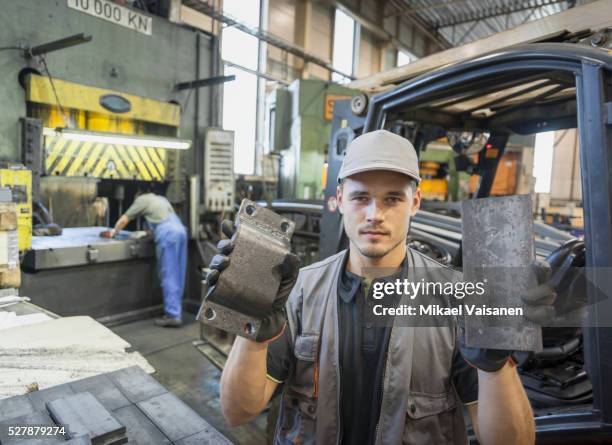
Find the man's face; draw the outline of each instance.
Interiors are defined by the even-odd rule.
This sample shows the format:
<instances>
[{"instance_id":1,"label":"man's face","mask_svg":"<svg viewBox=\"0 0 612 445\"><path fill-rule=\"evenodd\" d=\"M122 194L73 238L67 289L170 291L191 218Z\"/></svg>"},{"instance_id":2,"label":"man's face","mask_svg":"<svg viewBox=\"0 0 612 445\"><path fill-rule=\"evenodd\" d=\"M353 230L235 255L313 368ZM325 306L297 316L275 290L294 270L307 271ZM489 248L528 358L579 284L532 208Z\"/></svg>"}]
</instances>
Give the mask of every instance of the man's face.
<instances>
[{"instance_id":1,"label":"man's face","mask_svg":"<svg viewBox=\"0 0 612 445\"><path fill-rule=\"evenodd\" d=\"M379 170L360 173L346 178L337 189L338 208L344 217L344 228L351 242L363 256L373 258L382 258L401 243L405 243L409 226L410 219L416 212L420 204L420 189L413 192L410 178L400 173Z\"/></svg>"}]
</instances>

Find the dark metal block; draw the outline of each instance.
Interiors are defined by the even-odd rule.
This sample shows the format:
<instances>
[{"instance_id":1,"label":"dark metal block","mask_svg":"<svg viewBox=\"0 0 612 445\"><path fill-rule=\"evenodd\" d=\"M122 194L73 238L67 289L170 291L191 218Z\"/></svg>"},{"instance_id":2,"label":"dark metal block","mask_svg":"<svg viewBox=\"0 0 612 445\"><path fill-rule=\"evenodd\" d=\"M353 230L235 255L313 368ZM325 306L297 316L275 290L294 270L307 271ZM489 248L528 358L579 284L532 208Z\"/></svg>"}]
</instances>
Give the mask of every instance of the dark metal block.
<instances>
[{"instance_id":1,"label":"dark metal block","mask_svg":"<svg viewBox=\"0 0 612 445\"><path fill-rule=\"evenodd\" d=\"M137 403L141 401L146 400L158 395L168 392L162 385L138 366L133 366L126 368L107 374L110 379L114 382L126 398L133 403Z\"/></svg>"},{"instance_id":2,"label":"dark metal block","mask_svg":"<svg viewBox=\"0 0 612 445\"><path fill-rule=\"evenodd\" d=\"M160 429L170 440L174 442L187 437L192 436L206 429L212 429L212 427L194 411L178 398L169 392L152 398L137 404L138 406L152 422L156 424Z\"/></svg>"},{"instance_id":3,"label":"dark metal block","mask_svg":"<svg viewBox=\"0 0 612 445\"><path fill-rule=\"evenodd\" d=\"M122 424L126 426L128 442L134 445L167 445L171 444L170 440L164 436L155 424L149 420L135 405L131 405L115 410L113 413Z\"/></svg>"},{"instance_id":4,"label":"dark metal block","mask_svg":"<svg viewBox=\"0 0 612 445\"><path fill-rule=\"evenodd\" d=\"M206 429L198 433L189 437L179 440L176 444L177 445L230 445L233 443L217 431L213 429Z\"/></svg>"},{"instance_id":5,"label":"dark metal block","mask_svg":"<svg viewBox=\"0 0 612 445\"><path fill-rule=\"evenodd\" d=\"M89 392L105 406L109 411L113 411L119 408L127 406L131 403L122 393L115 384L107 375L103 374L83 379L70 383L71 388L77 393L82 392Z\"/></svg>"},{"instance_id":6,"label":"dark metal block","mask_svg":"<svg viewBox=\"0 0 612 445\"><path fill-rule=\"evenodd\" d=\"M511 196L467 200L462 202L463 262L463 274L465 282L486 282L484 295L473 294L466 298L465 304L485 305L492 307L518 308L523 306L520 296L521 292L535 285L536 279L531 267L535 257L535 251L533 235L533 220L531 198L527 195ZM520 316L512 316L496 318L485 316L467 316L465 320L465 339L467 346L483 348L528 351L537 351L542 349L541 327Z\"/></svg>"},{"instance_id":7,"label":"dark metal block","mask_svg":"<svg viewBox=\"0 0 612 445\"><path fill-rule=\"evenodd\" d=\"M120 442L125 438L126 427L119 422L91 393L83 392L65 398L52 401L47 403L47 409L57 424L66 428L66 432L69 438L78 437L88 435L91 439L93 445L103 445Z\"/></svg>"},{"instance_id":8,"label":"dark metal block","mask_svg":"<svg viewBox=\"0 0 612 445\"><path fill-rule=\"evenodd\" d=\"M35 409L32 403L27 396L16 396L0 400L0 422L1 422L32 413Z\"/></svg>"},{"instance_id":9,"label":"dark metal block","mask_svg":"<svg viewBox=\"0 0 612 445\"><path fill-rule=\"evenodd\" d=\"M21 436L9 435L9 427L26 426L40 426L55 427L55 424L47 412L43 411L36 411L29 414L14 418L0 423L0 444L5 445L49 445L66 444L65 439L60 435L53 435Z\"/></svg>"},{"instance_id":10,"label":"dark metal block","mask_svg":"<svg viewBox=\"0 0 612 445\"><path fill-rule=\"evenodd\" d=\"M229 332L252 339L257 337L262 317L269 313L279 288L281 277L281 267L290 249L291 238L295 228L295 223L245 198L242 203L236 218L236 229L232 238L234 245L229 266L224 270L215 286L209 289L198 315L198 320Z\"/></svg>"},{"instance_id":11,"label":"dark metal block","mask_svg":"<svg viewBox=\"0 0 612 445\"><path fill-rule=\"evenodd\" d=\"M89 436L80 436L71 439L65 442L62 442L62 445L92 445L92 442ZM127 437L123 437L118 440L111 442L106 443L105 445L121 445L129 442L128 441Z\"/></svg>"},{"instance_id":12,"label":"dark metal block","mask_svg":"<svg viewBox=\"0 0 612 445\"><path fill-rule=\"evenodd\" d=\"M87 436L80 436L71 439L65 442L64 441L64 445L92 445L91 439Z\"/></svg>"},{"instance_id":13,"label":"dark metal block","mask_svg":"<svg viewBox=\"0 0 612 445\"><path fill-rule=\"evenodd\" d=\"M75 393L68 383L55 386L30 393L28 396L34 407L35 411L41 411L46 409L46 403L52 401L72 395L76 394Z\"/></svg>"}]
</instances>

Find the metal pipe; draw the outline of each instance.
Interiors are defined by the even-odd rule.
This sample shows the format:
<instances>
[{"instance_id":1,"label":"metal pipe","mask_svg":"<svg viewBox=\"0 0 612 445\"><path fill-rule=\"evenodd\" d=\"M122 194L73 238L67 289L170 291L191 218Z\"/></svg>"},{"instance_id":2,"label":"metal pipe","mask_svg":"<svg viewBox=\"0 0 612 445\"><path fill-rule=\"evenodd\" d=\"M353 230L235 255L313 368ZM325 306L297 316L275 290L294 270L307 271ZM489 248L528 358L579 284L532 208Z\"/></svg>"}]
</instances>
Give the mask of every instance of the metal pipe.
<instances>
[{"instance_id":1,"label":"metal pipe","mask_svg":"<svg viewBox=\"0 0 612 445\"><path fill-rule=\"evenodd\" d=\"M211 17L211 31L212 35L211 42L211 58L210 62L211 68L211 75L216 76L220 74L218 64L219 42L219 37L216 32L216 21L214 17ZM214 86L209 89L209 124L214 127L218 126L217 113L220 108L218 102L219 86ZM216 0L213 0L212 5L213 12L216 8Z\"/></svg>"},{"instance_id":2,"label":"metal pipe","mask_svg":"<svg viewBox=\"0 0 612 445\"><path fill-rule=\"evenodd\" d=\"M264 130L265 108L265 93L266 83L261 77L257 77L256 84L256 98L255 121L255 144L254 173L264 175L263 159L264 153L263 147L265 128ZM267 44L260 40L257 47L257 71L261 72L266 70L267 54ZM267 0L261 0L260 3L258 25L260 29L267 29L267 24L268 4ZM266 193L266 188L264 183L263 192Z\"/></svg>"},{"instance_id":3,"label":"metal pipe","mask_svg":"<svg viewBox=\"0 0 612 445\"><path fill-rule=\"evenodd\" d=\"M284 80L267 74L259 71L250 69L241 65L236 64L231 62L225 61L224 63L229 66L235 67L243 71L247 72L256 76L263 79L280 83L284 85L289 86L290 82Z\"/></svg>"},{"instance_id":4,"label":"metal pipe","mask_svg":"<svg viewBox=\"0 0 612 445\"><path fill-rule=\"evenodd\" d=\"M197 88L217 85L226 82L235 80L235 75L231 75L229 76L214 76L202 79L192 80L194 81L181 82L175 85L175 89L179 91L181 90Z\"/></svg>"},{"instance_id":5,"label":"metal pipe","mask_svg":"<svg viewBox=\"0 0 612 445\"><path fill-rule=\"evenodd\" d=\"M68 37L40 45L34 47L26 50L26 55L31 57L36 56L63 49L84 43L88 42L92 40L92 35L85 36L82 32Z\"/></svg>"},{"instance_id":6,"label":"metal pipe","mask_svg":"<svg viewBox=\"0 0 612 445\"><path fill-rule=\"evenodd\" d=\"M196 174L201 178L203 177L203 157L201 152L200 141L199 123L200 115L199 117L200 101L200 89L196 87L196 90L191 92L191 93L195 94L194 101L194 139L193 144L194 150L195 170ZM196 46L195 69L195 78L200 79L200 62L201 40L200 33L196 32Z\"/></svg>"},{"instance_id":7,"label":"metal pipe","mask_svg":"<svg viewBox=\"0 0 612 445\"><path fill-rule=\"evenodd\" d=\"M199 213L198 211L200 199L200 179L199 175L192 175L189 179L189 185L190 189L189 198L189 230L190 238L197 239L199 232Z\"/></svg>"}]
</instances>

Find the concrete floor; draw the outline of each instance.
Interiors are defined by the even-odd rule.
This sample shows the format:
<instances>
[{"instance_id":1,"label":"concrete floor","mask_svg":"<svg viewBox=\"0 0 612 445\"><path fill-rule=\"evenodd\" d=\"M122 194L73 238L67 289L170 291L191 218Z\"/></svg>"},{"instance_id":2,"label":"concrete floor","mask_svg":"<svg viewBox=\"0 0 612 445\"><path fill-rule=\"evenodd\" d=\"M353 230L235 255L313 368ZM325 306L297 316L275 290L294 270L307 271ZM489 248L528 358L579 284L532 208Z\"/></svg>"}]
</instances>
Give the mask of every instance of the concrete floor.
<instances>
[{"instance_id":1,"label":"concrete floor","mask_svg":"<svg viewBox=\"0 0 612 445\"><path fill-rule=\"evenodd\" d=\"M189 318L181 328L173 329L165 329L154 326L151 319L137 321L110 328L117 334L130 343L134 349L140 352L157 371L153 376L171 392L180 398L212 425L236 444L255 445L266 445L266 414L262 413L256 420L244 426L232 428L226 424L220 412L219 387L220 371L201 353L193 346L192 342L199 339L199 325L190 314Z\"/></svg>"}]
</instances>

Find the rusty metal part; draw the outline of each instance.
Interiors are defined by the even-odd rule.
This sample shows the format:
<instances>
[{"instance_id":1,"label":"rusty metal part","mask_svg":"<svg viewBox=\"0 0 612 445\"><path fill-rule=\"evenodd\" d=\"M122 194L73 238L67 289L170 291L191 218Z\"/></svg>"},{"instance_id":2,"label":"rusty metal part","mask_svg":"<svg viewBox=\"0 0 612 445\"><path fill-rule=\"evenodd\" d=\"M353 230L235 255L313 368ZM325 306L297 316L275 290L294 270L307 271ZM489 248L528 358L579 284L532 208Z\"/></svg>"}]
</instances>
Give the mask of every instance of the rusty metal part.
<instances>
[{"instance_id":1,"label":"rusty metal part","mask_svg":"<svg viewBox=\"0 0 612 445\"><path fill-rule=\"evenodd\" d=\"M251 339L257 338L262 318L269 314L278 291L281 279L281 268L286 256L290 251L291 240L295 227L295 223L245 198L241 204L235 223L235 231L232 237L234 248L230 256L230 264L220 275L216 284L207 291L198 315L198 320L231 333Z\"/></svg>"},{"instance_id":2,"label":"rusty metal part","mask_svg":"<svg viewBox=\"0 0 612 445\"><path fill-rule=\"evenodd\" d=\"M521 292L537 284L535 274L531 267L535 257L533 233L532 203L529 195L519 195L501 197L466 200L462 202L463 262L463 278L465 282L486 282L484 295L472 295L464 300L464 304L485 305L489 307L522 307ZM538 351L542 349L541 327L520 316L513 317L467 316L465 320L465 345L472 347L525 351Z\"/></svg>"}]
</instances>

